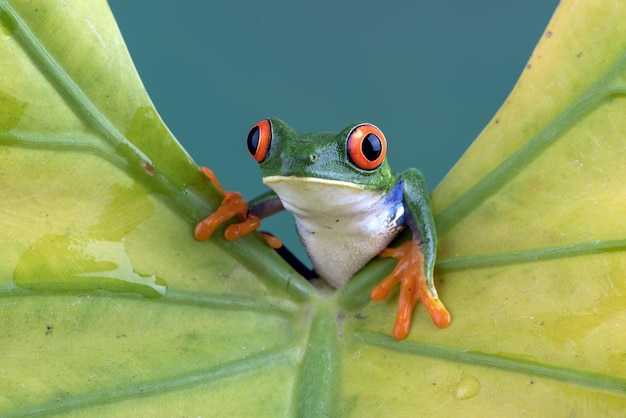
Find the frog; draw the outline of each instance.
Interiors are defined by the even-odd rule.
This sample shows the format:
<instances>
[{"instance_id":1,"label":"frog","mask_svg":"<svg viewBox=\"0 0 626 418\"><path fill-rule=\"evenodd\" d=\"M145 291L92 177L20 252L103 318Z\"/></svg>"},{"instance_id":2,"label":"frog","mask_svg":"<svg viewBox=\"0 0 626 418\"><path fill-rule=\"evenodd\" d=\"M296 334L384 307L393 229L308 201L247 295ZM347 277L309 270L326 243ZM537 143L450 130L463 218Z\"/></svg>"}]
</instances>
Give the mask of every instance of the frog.
<instances>
[{"instance_id":1,"label":"frog","mask_svg":"<svg viewBox=\"0 0 626 418\"><path fill-rule=\"evenodd\" d=\"M210 169L202 166L201 171L224 195L224 200L216 211L197 223L194 232L195 240L208 240L220 225L236 215L240 221L229 224L224 231L225 239L232 241L259 229L261 219L285 210L294 216L298 234L311 261L315 273L334 288L341 288L373 258L396 258L397 263L389 275L384 278L371 290L370 297L373 301L381 301L387 298L394 287L400 285L397 313L392 333L396 340L406 339L410 332L414 307L419 300L424 304L436 326L443 329L451 323L451 316L439 297L434 283L437 237L430 197L422 174L418 169L410 168L398 174L393 173L387 160L387 140L382 131L373 124L365 122L351 124L338 133L320 132L298 133L281 119L269 118L256 123L249 131L246 141L247 149L260 168L263 182L270 190L249 202L245 201L239 192L226 192ZM405 228L410 231L410 238L393 247L389 246ZM276 249L282 245L280 239L267 235L268 244Z\"/></svg>"}]
</instances>

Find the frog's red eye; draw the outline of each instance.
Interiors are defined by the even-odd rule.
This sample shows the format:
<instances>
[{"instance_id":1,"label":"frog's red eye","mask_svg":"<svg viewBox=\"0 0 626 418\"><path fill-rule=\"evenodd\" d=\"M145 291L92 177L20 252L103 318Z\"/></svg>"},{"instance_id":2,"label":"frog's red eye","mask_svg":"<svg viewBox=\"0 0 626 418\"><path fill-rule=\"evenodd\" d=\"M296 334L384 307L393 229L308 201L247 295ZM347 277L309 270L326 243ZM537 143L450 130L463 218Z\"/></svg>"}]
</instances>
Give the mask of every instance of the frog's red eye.
<instances>
[{"instance_id":1,"label":"frog's red eye","mask_svg":"<svg viewBox=\"0 0 626 418\"><path fill-rule=\"evenodd\" d=\"M364 123L356 126L349 133L347 139L347 152L349 160L358 168L369 171L374 170L382 164L386 154L386 140L384 135L380 129L371 124Z\"/></svg>"},{"instance_id":2,"label":"frog's red eye","mask_svg":"<svg viewBox=\"0 0 626 418\"><path fill-rule=\"evenodd\" d=\"M264 161L268 154L272 137L272 127L269 119L265 119L253 126L249 132L247 138L247 146L250 153L255 160L260 163Z\"/></svg>"}]
</instances>

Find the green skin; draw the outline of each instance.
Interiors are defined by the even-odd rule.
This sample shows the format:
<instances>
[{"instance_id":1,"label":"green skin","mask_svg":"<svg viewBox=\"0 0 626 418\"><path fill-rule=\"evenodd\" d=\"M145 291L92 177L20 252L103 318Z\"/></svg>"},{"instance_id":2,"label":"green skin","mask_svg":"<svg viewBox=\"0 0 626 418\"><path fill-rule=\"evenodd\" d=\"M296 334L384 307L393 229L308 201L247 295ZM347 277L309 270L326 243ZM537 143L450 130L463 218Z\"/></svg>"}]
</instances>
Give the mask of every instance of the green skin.
<instances>
[{"instance_id":1,"label":"green skin","mask_svg":"<svg viewBox=\"0 0 626 418\"><path fill-rule=\"evenodd\" d=\"M429 195L422 175L417 169L411 168L398 175L392 173L386 157L379 167L371 171L365 171L355 166L347 157L346 140L355 124L351 125L339 133L298 133L281 120L271 118L272 138L268 156L259 164L264 180L274 176L283 176L288 179L295 178L313 183L318 179L349 183L350 193L355 193L353 189L360 188L365 193L372 191L384 197L383 204L388 206L390 213L402 206L404 210L399 227L381 233L390 235L389 240L393 239L404 226L408 226L412 234L412 239L419 244L424 256L424 271L430 293L436 295L433 278L437 239ZM284 209L283 202L276 192L270 191L250 201L250 213L260 218L264 218ZM324 210L321 203L319 207L310 207L314 218L318 212L323 217ZM358 214L349 213L349 205L346 219L359 218ZM312 258L314 266L326 262ZM330 242L323 245L334 245Z\"/></svg>"}]
</instances>

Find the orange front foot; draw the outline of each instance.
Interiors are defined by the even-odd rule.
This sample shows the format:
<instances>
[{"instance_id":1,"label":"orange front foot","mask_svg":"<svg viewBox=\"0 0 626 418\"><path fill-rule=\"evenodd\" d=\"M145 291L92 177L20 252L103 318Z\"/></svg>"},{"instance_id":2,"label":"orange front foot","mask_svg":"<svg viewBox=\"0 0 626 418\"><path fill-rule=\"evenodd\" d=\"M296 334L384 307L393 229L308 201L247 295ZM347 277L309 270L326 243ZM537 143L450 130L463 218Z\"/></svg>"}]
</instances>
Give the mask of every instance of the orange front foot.
<instances>
[{"instance_id":1,"label":"orange front foot","mask_svg":"<svg viewBox=\"0 0 626 418\"><path fill-rule=\"evenodd\" d=\"M380 253L379 257L384 258L392 257L397 258L398 262L391 274L381 281L371 292L371 298L376 301L385 299L395 284L400 283L400 294L397 314L392 336L398 340L406 338L410 331L412 311L414 306L418 300L422 301L428 310L435 325L440 328L445 328L450 324L451 318L449 313L438 297L432 279L428 280L424 273L424 256L418 243L413 240L409 240L395 248L387 248Z\"/></svg>"},{"instance_id":2,"label":"orange front foot","mask_svg":"<svg viewBox=\"0 0 626 418\"><path fill-rule=\"evenodd\" d=\"M248 214L248 205L239 192L226 192L222 187L212 171L206 167L202 167L201 170L206 177L224 194L224 199L218 209L213 213L196 225L194 232L195 239L199 241L204 241L209 239L217 228L223 223L234 216L238 215L244 221L239 223L229 225L226 229L224 235L227 240L233 241L255 230L260 226L260 222L259 218Z\"/></svg>"}]
</instances>

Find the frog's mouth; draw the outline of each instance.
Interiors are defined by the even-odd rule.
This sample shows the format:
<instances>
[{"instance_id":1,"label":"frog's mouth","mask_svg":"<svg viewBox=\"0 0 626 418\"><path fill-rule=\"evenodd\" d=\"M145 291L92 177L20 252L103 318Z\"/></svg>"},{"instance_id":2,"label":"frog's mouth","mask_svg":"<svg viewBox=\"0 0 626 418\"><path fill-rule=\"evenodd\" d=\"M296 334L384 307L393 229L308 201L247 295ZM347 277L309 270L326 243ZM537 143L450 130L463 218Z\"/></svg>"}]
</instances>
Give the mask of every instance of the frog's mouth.
<instances>
[{"instance_id":1,"label":"frog's mouth","mask_svg":"<svg viewBox=\"0 0 626 418\"><path fill-rule=\"evenodd\" d=\"M308 177L284 176L267 176L262 181L276 192L286 209L292 213L305 212L336 212L357 214L361 211L366 211L379 200L384 197L383 193L367 189L362 186L348 182Z\"/></svg>"}]
</instances>

